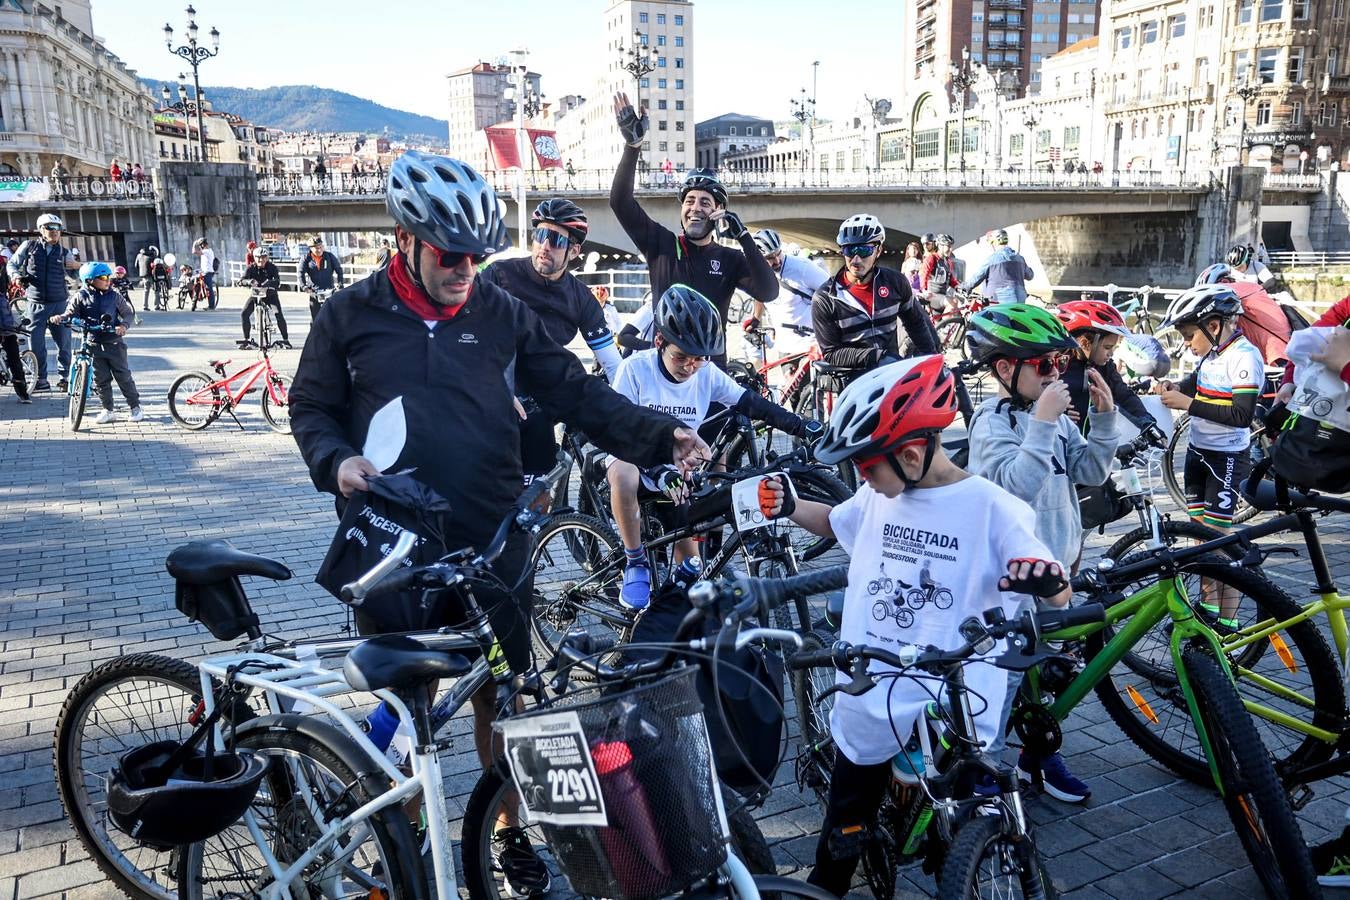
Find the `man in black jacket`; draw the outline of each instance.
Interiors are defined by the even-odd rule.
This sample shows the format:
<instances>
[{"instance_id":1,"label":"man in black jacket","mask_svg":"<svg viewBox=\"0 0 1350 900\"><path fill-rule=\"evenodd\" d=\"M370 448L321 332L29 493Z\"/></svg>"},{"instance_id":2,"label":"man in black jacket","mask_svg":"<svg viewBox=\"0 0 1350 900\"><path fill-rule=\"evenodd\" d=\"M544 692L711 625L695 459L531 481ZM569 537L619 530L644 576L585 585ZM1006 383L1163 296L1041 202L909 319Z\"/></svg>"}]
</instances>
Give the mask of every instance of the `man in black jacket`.
<instances>
[{"instance_id":1,"label":"man in black jacket","mask_svg":"<svg viewBox=\"0 0 1350 900\"><path fill-rule=\"evenodd\" d=\"M778 296L778 281L740 218L727 209L727 192L709 169L691 170L681 189L680 236L653 221L634 198L634 175L648 123L646 111L639 118L624 92L615 96L615 113L626 144L611 187L610 205L623 228L647 261L652 298L660 298L673 283L686 284L713 302L725 323L732 296L738 287L759 302L770 302ZM714 241L715 230L719 236L739 242L740 253ZM724 353L715 362L724 367Z\"/></svg>"},{"instance_id":2,"label":"man in black jacket","mask_svg":"<svg viewBox=\"0 0 1350 900\"><path fill-rule=\"evenodd\" d=\"M602 449L646 467L669 462L685 465L709 453L694 433L666 415L636 407L584 372L575 356L550 338L539 318L520 301L490 283L475 280L477 263L509 243L494 191L474 169L456 161L408 150L390 168L387 206L395 222L398 251L387 268L336 294L320 311L309 334L289 397L292 430L317 488L344 497L367 488L366 476L407 469L450 502L453 522L445 537L447 546L484 548L520 491L522 476L518 427L512 399L519 393L532 396L549 416L580 426ZM495 567L505 584L518 585L513 597L489 590L476 590L512 667L521 672L530 663L529 580L519 578L527 567L528 542L521 537L510 540ZM533 854L524 831L513 825L498 832L499 861L516 896L547 891L549 872ZM494 695L490 685L473 698L476 743L483 765L491 764Z\"/></svg>"},{"instance_id":3,"label":"man in black jacket","mask_svg":"<svg viewBox=\"0 0 1350 900\"><path fill-rule=\"evenodd\" d=\"M896 327L902 324L909 337L908 355L926 355L940 352L936 333L928 316L913 296L908 279L896 271L878 264L885 237L885 229L874 215L860 214L843 220L837 238L845 264L835 276L817 291L813 299L812 315L815 334L824 362L831 365L863 371L902 356Z\"/></svg>"},{"instance_id":4,"label":"man in black jacket","mask_svg":"<svg viewBox=\"0 0 1350 900\"><path fill-rule=\"evenodd\" d=\"M300 291L310 292L309 301L312 321L316 316L321 305L314 291L331 291L337 288L345 287L346 281L341 263L336 254L326 250L321 237L315 236L308 242L309 252L302 257L299 268Z\"/></svg>"},{"instance_id":5,"label":"man in black jacket","mask_svg":"<svg viewBox=\"0 0 1350 900\"><path fill-rule=\"evenodd\" d=\"M242 344L250 342L252 317L257 304L261 302L271 306L281 335L283 347L290 348L287 325L280 303L278 289L280 282L279 270L270 260L270 251L265 247L259 247L254 253L254 263L245 270L241 282L257 288L265 288L265 293L261 301L251 296L240 314L244 338Z\"/></svg>"}]
</instances>

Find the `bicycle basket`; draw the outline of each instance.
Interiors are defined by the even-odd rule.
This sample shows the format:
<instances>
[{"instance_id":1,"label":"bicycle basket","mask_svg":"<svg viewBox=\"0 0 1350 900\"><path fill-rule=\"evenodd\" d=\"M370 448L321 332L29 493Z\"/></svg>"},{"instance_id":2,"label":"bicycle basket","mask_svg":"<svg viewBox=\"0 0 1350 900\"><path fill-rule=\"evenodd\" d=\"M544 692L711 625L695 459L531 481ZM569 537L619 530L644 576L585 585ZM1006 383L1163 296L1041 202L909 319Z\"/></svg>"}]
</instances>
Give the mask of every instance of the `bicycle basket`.
<instances>
[{"instance_id":1,"label":"bicycle basket","mask_svg":"<svg viewBox=\"0 0 1350 900\"><path fill-rule=\"evenodd\" d=\"M695 681L697 669L690 667L614 687L598 685L575 689L549 708L499 722L515 786L573 892L584 895L640 900L676 894L711 874L725 860L727 828L721 814L708 737ZM598 781L603 810L577 816L573 798L593 795L591 777ZM589 751L590 762L576 759L580 743ZM608 825L568 823L588 818Z\"/></svg>"}]
</instances>

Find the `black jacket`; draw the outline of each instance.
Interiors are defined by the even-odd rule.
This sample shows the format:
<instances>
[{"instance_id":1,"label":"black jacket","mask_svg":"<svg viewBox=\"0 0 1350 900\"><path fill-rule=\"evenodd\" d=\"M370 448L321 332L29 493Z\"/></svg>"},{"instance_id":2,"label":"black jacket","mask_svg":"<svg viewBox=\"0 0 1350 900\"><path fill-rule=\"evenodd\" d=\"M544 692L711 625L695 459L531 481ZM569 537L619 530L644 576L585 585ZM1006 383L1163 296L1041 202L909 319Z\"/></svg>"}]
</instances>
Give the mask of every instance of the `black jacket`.
<instances>
[{"instance_id":1,"label":"black jacket","mask_svg":"<svg viewBox=\"0 0 1350 900\"><path fill-rule=\"evenodd\" d=\"M1158 424L1139 398L1126 384L1114 364L1094 366L1110 388L1117 408L1124 417L1141 430L1148 426ZM1075 355L1062 378L1070 390L1071 408L1080 415L1080 428L1086 433L1088 412L1091 408L1087 376L1087 361Z\"/></svg>"},{"instance_id":2,"label":"black jacket","mask_svg":"<svg viewBox=\"0 0 1350 900\"><path fill-rule=\"evenodd\" d=\"M818 345L827 364L848 368L867 369L875 366L885 356L898 358L900 354L897 327L902 324L910 339L910 355L926 355L940 352L937 336L930 319L913 295L908 279L893 269L877 266L872 277L873 310L870 314L841 284L837 274L815 293L812 307L813 325Z\"/></svg>"},{"instance_id":3,"label":"black jacket","mask_svg":"<svg viewBox=\"0 0 1350 900\"><path fill-rule=\"evenodd\" d=\"M430 328L395 295L385 269L336 294L321 308L306 341L289 397L292 431L317 489L337 495L336 470L345 459L361 454L373 416L385 407L402 408L407 433L391 472L415 466L418 478L450 500L456 525L448 540L483 547L521 489L520 432L512 398L517 392L532 395L549 415L581 429L606 451L646 468L671 460L676 419L632 405L598 379L588 377L575 356L548 337L540 320L522 303L495 286L479 282L459 314Z\"/></svg>"},{"instance_id":4,"label":"black jacket","mask_svg":"<svg viewBox=\"0 0 1350 900\"><path fill-rule=\"evenodd\" d=\"M278 268L270 261L264 265L255 264L246 268L241 280L255 282L255 286L270 288L274 290L280 286L280 277Z\"/></svg>"},{"instance_id":5,"label":"black jacket","mask_svg":"<svg viewBox=\"0 0 1350 900\"><path fill-rule=\"evenodd\" d=\"M314 260L312 253L306 252L300 264L300 280L302 288L309 286L319 290L332 290L335 286L335 278L338 285L345 285L345 277L338 257L330 251L325 250L318 261Z\"/></svg>"}]
</instances>

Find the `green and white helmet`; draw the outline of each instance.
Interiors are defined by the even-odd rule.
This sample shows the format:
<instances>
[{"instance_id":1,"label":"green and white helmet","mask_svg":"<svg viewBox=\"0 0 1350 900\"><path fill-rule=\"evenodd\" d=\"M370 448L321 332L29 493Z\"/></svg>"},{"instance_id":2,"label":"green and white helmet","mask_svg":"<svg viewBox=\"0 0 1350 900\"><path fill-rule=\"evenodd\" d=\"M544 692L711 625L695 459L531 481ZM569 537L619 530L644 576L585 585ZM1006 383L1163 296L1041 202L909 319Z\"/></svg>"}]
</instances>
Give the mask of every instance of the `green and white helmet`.
<instances>
[{"instance_id":1,"label":"green and white helmet","mask_svg":"<svg viewBox=\"0 0 1350 900\"><path fill-rule=\"evenodd\" d=\"M1050 353L1077 349L1076 343L1056 316L1048 310L1030 304L996 304L977 313L969 321L967 341L972 360L985 364L996 358L1029 359Z\"/></svg>"}]
</instances>

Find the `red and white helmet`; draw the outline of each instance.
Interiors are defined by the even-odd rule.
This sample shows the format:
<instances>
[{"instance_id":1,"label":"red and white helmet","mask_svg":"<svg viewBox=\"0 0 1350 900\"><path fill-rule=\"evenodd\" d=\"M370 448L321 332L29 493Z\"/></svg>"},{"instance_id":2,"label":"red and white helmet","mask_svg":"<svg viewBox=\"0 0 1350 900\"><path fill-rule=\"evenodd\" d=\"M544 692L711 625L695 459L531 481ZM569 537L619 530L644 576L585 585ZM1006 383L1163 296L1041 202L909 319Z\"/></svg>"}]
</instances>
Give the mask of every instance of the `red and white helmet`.
<instances>
[{"instance_id":1,"label":"red and white helmet","mask_svg":"<svg viewBox=\"0 0 1350 900\"><path fill-rule=\"evenodd\" d=\"M823 463L834 464L846 459L873 457L895 450L904 443L940 432L954 421L958 410L954 376L940 354L909 359L874 369L855 380L840 395L825 434L815 448L815 457Z\"/></svg>"},{"instance_id":2,"label":"red and white helmet","mask_svg":"<svg viewBox=\"0 0 1350 900\"><path fill-rule=\"evenodd\" d=\"M1119 311L1109 303L1099 300L1089 299L1060 303L1053 311L1071 335L1083 330L1094 330L1126 337L1130 334Z\"/></svg>"}]
</instances>

